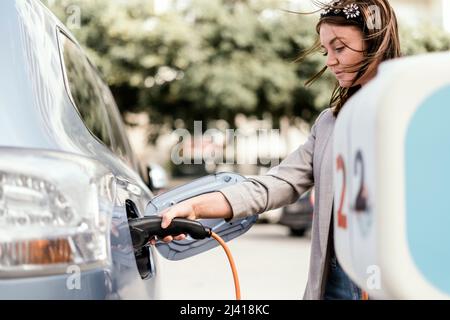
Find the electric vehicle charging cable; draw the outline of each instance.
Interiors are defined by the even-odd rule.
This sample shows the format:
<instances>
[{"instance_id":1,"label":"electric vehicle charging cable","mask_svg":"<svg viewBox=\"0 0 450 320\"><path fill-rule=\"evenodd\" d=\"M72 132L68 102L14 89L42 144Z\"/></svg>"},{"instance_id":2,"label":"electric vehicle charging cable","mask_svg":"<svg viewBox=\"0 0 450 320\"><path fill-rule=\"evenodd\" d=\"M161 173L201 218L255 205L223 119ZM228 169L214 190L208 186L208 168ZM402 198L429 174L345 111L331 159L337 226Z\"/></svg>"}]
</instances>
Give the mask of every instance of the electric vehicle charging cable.
<instances>
[{"instance_id":1,"label":"electric vehicle charging cable","mask_svg":"<svg viewBox=\"0 0 450 320\"><path fill-rule=\"evenodd\" d=\"M222 247L227 255L232 272L235 288L236 301L241 299L240 287L237 270L231 252L223 239L217 234L213 232L210 228L203 226L200 222L192 220L180 218L174 218L169 226L166 229L161 227L162 218L158 216L143 217L145 218L130 219L128 223L133 244L135 250L138 250L144 247L152 239L156 236L161 239L167 236L175 236L181 234L187 234L198 241L207 238L214 238Z\"/></svg>"},{"instance_id":2,"label":"electric vehicle charging cable","mask_svg":"<svg viewBox=\"0 0 450 320\"><path fill-rule=\"evenodd\" d=\"M213 232L211 232L211 237L215 239L223 248L228 258L232 272L234 281L235 288L235 292L236 300L241 300L240 286L238 276L237 270L231 252L225 242L220 236Z\"/></svg>"}]
</instances>

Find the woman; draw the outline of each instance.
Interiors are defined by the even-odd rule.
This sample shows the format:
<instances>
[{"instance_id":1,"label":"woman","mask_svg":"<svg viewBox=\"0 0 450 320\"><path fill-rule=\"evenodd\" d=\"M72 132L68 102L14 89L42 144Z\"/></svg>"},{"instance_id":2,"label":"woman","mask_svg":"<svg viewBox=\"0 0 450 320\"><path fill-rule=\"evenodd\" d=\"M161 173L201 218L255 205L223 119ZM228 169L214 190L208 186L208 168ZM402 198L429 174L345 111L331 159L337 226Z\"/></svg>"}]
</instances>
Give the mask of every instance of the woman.
<instances>
[{"instance_id":1,"label":"woman","mask_svg":"<svg viewBox=\"0 0 450 320\"><path fill-rule=\"evenodd\" d=\"M176 205L162 213L163 217L162 227L167 227L175 216L193 219L215 218L236 219L288 205L296 201L301 195L314 185L315 191L315 212L313 220L310 267L305 299L361 299L361 291L345 274L336 259L333 246L332 216L333 212L333 180L332 137L335 120L347 100L376 75L378 65L385 60L401 57L396 16L387 0L342 0L327 4L320 3L322 13L316 28L319 38L317 42L305 55L321 50L327 58L326 66L308 82L318 79L328 68L337 79L337 85L332 95L330 107L321 113L313 126L307 142L301 146L277 166L272 168L266 175L250 177L243 182L226 188L218 192L198 196ZM182 240L186 236L180 235L175 237L166 237L162 241Z\"/></svg>"}]
</instances>

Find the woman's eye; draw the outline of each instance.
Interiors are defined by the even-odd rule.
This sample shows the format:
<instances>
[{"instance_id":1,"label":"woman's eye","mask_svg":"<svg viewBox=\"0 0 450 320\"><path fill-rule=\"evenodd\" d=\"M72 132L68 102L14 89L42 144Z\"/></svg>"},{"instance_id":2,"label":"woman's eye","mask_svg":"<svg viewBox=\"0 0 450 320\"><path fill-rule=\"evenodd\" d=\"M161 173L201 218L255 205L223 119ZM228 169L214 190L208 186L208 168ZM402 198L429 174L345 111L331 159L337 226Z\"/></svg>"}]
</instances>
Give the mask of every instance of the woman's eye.
<instances>
[{"instance_id":1,"label":"woman's eye","mask_svg":"<svg viewBox=\"0 0 450 320\"><path fill-rule=\"evenodd\" d=\"M323 51L321 52L323 56L327 56L328 54L329 53Z\"/></svg>"},{"instance_id":2,"label":"woman's eye","mask_svg":"<svg viewBox=\"0 0 450 320\"><path fill-rule=\"evenodd\" d=\"M338 53L343 51L345 47L339 47L341 48L336 48L335 51L338 52Z\"/></svg>"}]
</instances>

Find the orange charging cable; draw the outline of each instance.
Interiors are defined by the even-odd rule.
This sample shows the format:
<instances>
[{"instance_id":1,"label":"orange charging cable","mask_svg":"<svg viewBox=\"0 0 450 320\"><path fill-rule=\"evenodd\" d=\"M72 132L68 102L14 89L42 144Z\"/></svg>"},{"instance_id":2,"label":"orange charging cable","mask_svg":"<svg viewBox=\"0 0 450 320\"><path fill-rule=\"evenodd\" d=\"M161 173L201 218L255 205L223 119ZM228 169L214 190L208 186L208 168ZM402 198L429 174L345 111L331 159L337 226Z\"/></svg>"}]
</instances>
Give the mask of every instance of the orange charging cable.
<instances>
[{"instance_id":1,"label":"orange charging cable","mask_svg":"<svg viewBox=\"0 0 450 320\"><path fill-rule=\"evenodd\" d=\"M224 249L229 261L232 270L235 288L236 301L237 300L241 300L241 296L240 287L237 271L231 252L225 242L220 236L213 232L211 232L211 237L213 237L223 248Z\"/></svg>"}]
</instances>

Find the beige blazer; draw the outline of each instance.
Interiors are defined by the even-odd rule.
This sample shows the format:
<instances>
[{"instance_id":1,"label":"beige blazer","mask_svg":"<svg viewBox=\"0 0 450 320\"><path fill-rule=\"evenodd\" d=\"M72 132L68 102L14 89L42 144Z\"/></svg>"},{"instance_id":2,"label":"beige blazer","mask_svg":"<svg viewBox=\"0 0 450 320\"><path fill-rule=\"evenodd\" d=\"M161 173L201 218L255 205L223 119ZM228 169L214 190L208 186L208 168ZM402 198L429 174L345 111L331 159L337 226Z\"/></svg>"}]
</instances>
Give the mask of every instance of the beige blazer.
<instances>
[{"instance_id":1,"label":"beige blazer","mask_svg":"<svg viewBox=\"0 0 450 320\"><path fill-rule=\"evenodd\" d=\"M333 204L334 191L333 186L333 160L332 149L333 141L332 136L335 122L335 118L331 109L327 109L319 115L312 128L307 141L291 154L277 166L270 169L265 175L257 176L250 176L244 181L238 184L224 188L221 192L229 202L233 211L233 220L244 217L264 212L271 209L282 207L295 202L299 196L314 186L315 190L315 199L309 276L304 299L322 299L328 266L328 245Z\"/></svg>"}]
</instances>

